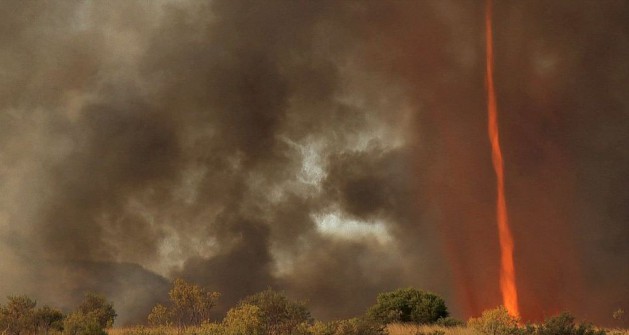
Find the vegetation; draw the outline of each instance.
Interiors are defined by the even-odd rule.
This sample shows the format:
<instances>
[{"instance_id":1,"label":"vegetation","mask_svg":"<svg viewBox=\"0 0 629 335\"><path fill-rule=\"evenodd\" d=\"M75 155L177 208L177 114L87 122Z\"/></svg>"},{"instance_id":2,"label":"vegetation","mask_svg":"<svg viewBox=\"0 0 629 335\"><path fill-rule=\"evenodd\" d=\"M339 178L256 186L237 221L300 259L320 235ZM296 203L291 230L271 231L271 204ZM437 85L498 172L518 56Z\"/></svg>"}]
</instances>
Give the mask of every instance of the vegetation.
<instances>
[{"instance_id":1,"label":"vegetation","mask_svg":"<svg viewBox=\"0 0 629 335\"><path fill-rule=\"evenodd\" d=\"M576 326L574 316L573 316L566 312L565 312L548 319L535 330L535 335L604 335L607 333L603 330L596 330L591 324L583 323Z\"/></svg>"},{"instance_id":2,"label":"vegetation","mask_svg":"<svg viewBox=\"0 0 629 335\"><path fill-rule=\"evenodd\" d=\"M75 311L66 316L60 310L46 306L36 308L37 302L26 296L9 296L7 304L0 307L0 330L3 335L31 335L38 334L47 335L54 334L75 335L99 335L106 334L104 329L113 325L116 314L112 304L103 297L89 292Z\"/></svg>"},{"instance_id":3,"label":"vegetation","mask_svg":"<svg viewBox=\"0 0 629 335\"><path fill-rule=\"evenodd\" d=\"M440 319L445 318L449 316L444 300L437 295L412 288L408 288L384 293L378 295L376 304L369 309L367 313L370 318L375 321L383 324L396 323L396 322L403 323L410 322L418 324L434 324Z\"/></svg>"},{"instance_id":4,"label":"vegetation","mask_svg":"<svg viewBox=\"0 0 629 335\"><path fill-rule=\"evenodd\" d=\"M503 306L483 312L478 318L471 318L467 324L448 316L444 300L433 294L409 288L381 294L377 297L377 303L362 317L327 322L315 321L304 303L293 301L281 293L269 289L244 298L219 321L211 323L209 313L217 301L219 294L181 280L175 280L169 293L170 301L168 305L155 305L148 318L151 327L142 326L126 329L111 329L117 315L112 304L100 295L88 293L74 311L66 315L59 310L46 306L37 309L37 302L26 296L9 296L5 305L0 305L0 335L608 335L629 335L628 331L623 329L609 330L597 328L587 323L577 323L574 316L564 313L551 317L539 324L521 325L518 318L511 316ZM621 320L623 311L619 310L612 316L617 320Z\"/></svg>"},{"instance_id":5,"label":"vegetation","mask_svg":"<svg viewBox=\"0 0 629 335\"><path fill-rule=\"evenodd\" d=\"M107 334L105 331L96 315L92 313L86 314L79 312L75 312L68 315L65 319L63 325L63 335L103 335Z\"/></svg>"},{"instance_id":6,"label":"vegetation","mask_svg":"<svg viewBox=\"0 0 629 335\"><path fill-rule=\"evenodd\" d=\"M94 293L87 293L78 308L77 312L85 317L94 319L100 328L107 328L112 327L116 316L117 316L112 303L107 301L105 297Z\"/></svg>"},{"instance_id":7,"label":"vegetation","mask_svg":"<svg viewBox=\"0 0 629 335\"><path fill-rule=\"evenodd\" d=\"M229 310L223 322L224 335L262 335L266 334L265 329L265 315L262 310L262 309L257 306L247 304L243 304L235 308ZM220 328L216 327L216 332L220 332Z\"/></svg>"},{"instance_id":8,"label":"vegetation","mask_svg":"<svg viewBox=\"0 0 629 335\"><path fill-rule=\"evenodd\" d=\"M488 335L510 335L518 333L518 326L519 320L517 317L510 315L504 306L500 306L494 309L484 311L480 317L476 318L471 318L468 322L468 326L481 334Z\"/></svg>"},{"instance_id":9,"label":"vegetation","mask_svg":"<svg viewBox=\"0 0 629 335\"><path fill-rule=\"evenodd\" d=\"M105 297L92 293L87 293L77 309L66 317L63 323L63 335L102 335L106 334L105 329L113 326L114 320L117 315L113 307L112 303L107 301Z\"/></svg>"},{"instance_id":10,"label":"vegetation","mask_svg":"<svg viewBox=\"0 0 629 335\"><path fill-rule=\"evenodd\" d=\"M169 291L170 305L166 306L159 304L154 307L148 317L148 322L153 326L168 326L173 325L181 329L188 326L198 326L205 322L209 322L211 309L217 304L220 294L201 287L195 284L189 283L181 279L176 279L173 283L173 288Z\"/></svg>"},{"instance_id":11,"label":"vegetation","mask_svg":"<svg viewBox=\"0 0 629 335\"><path fill-rule=\"evenodd\" d=\"M292 334L301 324L312 324L313 320L310 313L304 303L291 301L287 297L282 294L269 289L265 291L255 294L245 298L241 301L241 305L249 305L258 307L263 318L263 323L262 327L265 333L271 335Z\"/></svg>"}]
</instances>

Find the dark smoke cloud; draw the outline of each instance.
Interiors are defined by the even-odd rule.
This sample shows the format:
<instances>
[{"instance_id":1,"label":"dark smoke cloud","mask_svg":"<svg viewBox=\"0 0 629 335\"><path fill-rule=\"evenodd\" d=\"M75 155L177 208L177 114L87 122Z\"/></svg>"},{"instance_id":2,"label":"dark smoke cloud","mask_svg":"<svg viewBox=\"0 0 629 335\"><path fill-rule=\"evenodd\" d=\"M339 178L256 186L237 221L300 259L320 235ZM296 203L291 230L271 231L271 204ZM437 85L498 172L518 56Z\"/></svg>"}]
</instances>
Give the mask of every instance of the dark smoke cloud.
<instances>
[{"instance_id":1,"label":"dark smoke cloud","mask_svg":"<svg viewBox=\"0 0 629 335\"><path fill-rule=\"evenodd\" d=\"M494 180L485 123L483 4L463 1L339 1L83 2L4 1L0 21L0 185L1 294L29 293L44 302L71 307L85 290L101 291L114 299L123 323L140 321L159 296L165 297L168 279L180 276L222 292L221 313L245 295L271 287L308 302L316 317L335 318L361 314L380 291L411 285L443 294L455 315L463 318L499 304L497 236L494 215ZM516 262L524 317L535 319L565 308L593 321L609 324L611 312L627 301L627 228L629 116L627 52L629 48L627 4L611 1L506 2L496 3L495 16L497 86L507 177L507 194L516 242Z\"/></svg>"}]
</instances>

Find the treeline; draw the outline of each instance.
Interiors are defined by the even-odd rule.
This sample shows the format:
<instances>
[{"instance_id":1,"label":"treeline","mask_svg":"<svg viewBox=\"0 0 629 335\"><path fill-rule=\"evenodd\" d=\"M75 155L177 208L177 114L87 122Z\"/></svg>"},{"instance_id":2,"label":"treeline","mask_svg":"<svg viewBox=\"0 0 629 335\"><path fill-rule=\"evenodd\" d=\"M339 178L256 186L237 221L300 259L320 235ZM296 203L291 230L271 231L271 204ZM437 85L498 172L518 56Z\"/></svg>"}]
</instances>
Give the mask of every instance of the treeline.
<instances>
[{"instance_id":1,"label":"treeline","mask_svg":"<svg viewBox=\"0 0 629 335\"><path fill-rule=\"evenodd\" d=\"M448 330L465 329L469 334L490 335L605 335L606 331L586 323L576 324L574 316L564 313L550 318L540 324L523 325L519 319L510 315L504 307L486 311L477 318L471 318L467 323L450 317L444 300L435 294L411 288L400 289L379 294L374 305L369 308L365 314L351 319L326 322L314 320L305 302L292 300L283 294L269 289L244 298L227 312L222 320L212 320L212 311L219 301L221 294L177 278L169 292L168 303L155 305L146 319L149 327L141 326L117 331L118 335L336 335L386 335L388 324L434 325L436 329L429 332L416 331L411 335L444 335L457 332ZM35 301L25 296L10 296L7 303L0 306L0 335L106 335L105 330L113 325L116 315L113 304L100 295L88 293L74 311L65 314L60 310L47 306L37 307Z\"/></svg>"},{"instance_id":2,"label":"treeline","mask_svg":"<svg viewBox=\"0 0 629 335\"><path fill-rule=\"evenodd\" d=\"M67 314L58 309L45 305L38 308L36 301L24 295L18 296L8 296L6 305L0 305L0 331L2 335L35 335L39 334L48 335L52 333L67 335L106 335L104 329L112 326L116 315L113 304L107 301L103 296L92 293L87 293L82 301L75 310Z\"/></svg>"},{"instance_id":3,"label":"treeline","mask_svg":"<svg viewBox=\"0 0 629 335\"><path fill-rule=\"evenodd\" d=\"M484 311L480 317L476 318L470 318L467 325L478 333L485 335L606 335L607 331L595 328L591 323L575 323L575 317L566 312L547 318L542 324L522 324L520 319L509 314L505 307L500 306L494 309Z\"/></svg>"},{"instance_id":4,"label":"treeline","mask_svg":"<svg viewBox=\"0 0 629 335\"><path fill-rule=\"evenodd\" d=\"M244 298L237 305L230 309L222 321L211 321L209 317L211 309L217 304L220 294L179 279L174 281L173 286L169 293L169 303L165 305L159 304L155 306L147 318L150 328L138 328L126 331L124 335L160 335L167 334L169 330L176 329L179 334L202 335L379 335L386 334L386 324L394 322L413 322L419 324L438 324L446 326L453 326L463 324L451 318L443 299L434 294L410 288L380 294L377 298L376 304L369 309L365 315L347 320L324 322L314 320L304 302L290 300L283 294L269 289Z\"/></svg>"},{"instance_id":5,"label":"treeline","mask_svg":"<svg viewBox=\"0 0 629 335\"><path fill-rule=\"evenodd\" d=\"M217 304L220 294L181 280L175 280L169 293L170 301L165 305L156 305L147 318L150 328L141 327L126 331L123 335L167 335L175 331L187 335L387 335L387 325L395 323L419 325L434 325L438 329L427 333L416 331L411 335L446 335L446 330L453 329L452 333L457 334L455 330L464 327L472 334L487 335L606 335L606 331L587 323L576 324L574 317L566 312L549 318L540 324L524 324L517 318L510 315L503 306L486 311L480 316L465 322L450 317L445 301L437 295L412 288L407 288L379 294L374 305L369 308L364 315L352 319L327 322L314 320L304 302L290 300L284 294L271 290L263 291L244 298L237 305L230 309L222 321L211 321L209 317L211 309Z\"/></svg>"}]
</instances>

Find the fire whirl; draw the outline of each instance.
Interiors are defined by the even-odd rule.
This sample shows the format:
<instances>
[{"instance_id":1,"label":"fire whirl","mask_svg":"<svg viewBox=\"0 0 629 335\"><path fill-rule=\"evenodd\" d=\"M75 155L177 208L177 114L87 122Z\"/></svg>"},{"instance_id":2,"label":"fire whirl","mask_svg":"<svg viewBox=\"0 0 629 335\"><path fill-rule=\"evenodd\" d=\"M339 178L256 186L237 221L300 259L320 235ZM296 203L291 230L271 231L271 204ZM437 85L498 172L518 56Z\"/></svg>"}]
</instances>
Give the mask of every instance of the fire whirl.
<instances>
[{"instance_id":1,"label":"fire whirl","mask_svg":"<svg viewBox=\"0 0 629 335\"><path fill-rule=\"evenodd\" d=\"M485 17L486 35L486 75L488 99L488 132L492 150L492 159L497 181L497 218L501 256L500 285L504 305L511 315L516 316L520 315L518 304L518 296L515 275L515 271L513 255L514 245L513 237L509 224L508 216L504 191L504 178L503 161L499 138L499 133L497 115L497 106L494 82L493 38L492 29L492 7L491 0L487 0Z\"/></svg>"}]
</instances>

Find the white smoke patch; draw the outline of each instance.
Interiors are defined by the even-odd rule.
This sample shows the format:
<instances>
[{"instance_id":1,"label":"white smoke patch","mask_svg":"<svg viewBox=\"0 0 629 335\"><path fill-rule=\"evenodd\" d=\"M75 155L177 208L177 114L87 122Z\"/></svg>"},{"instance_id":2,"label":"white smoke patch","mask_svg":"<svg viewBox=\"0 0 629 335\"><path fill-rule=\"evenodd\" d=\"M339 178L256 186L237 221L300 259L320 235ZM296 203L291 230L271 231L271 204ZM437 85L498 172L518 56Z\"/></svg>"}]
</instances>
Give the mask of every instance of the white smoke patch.
<instances>
[{"instance_id":1,"label":"white smoke patch","mask_svg":"<svg viewBox=\"0 0 629 335\"><path fill-rule=\"evenodd\" d=\"M376 220L370 222L347 218L342 213L336 212L314 215L313 218L315 220L318 232L323 235L332 238L347 240L374 240L383 245L390 244L393 240L387 229L387 226L382 222Z\"/></svg>"}]
</instances>

